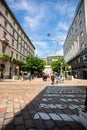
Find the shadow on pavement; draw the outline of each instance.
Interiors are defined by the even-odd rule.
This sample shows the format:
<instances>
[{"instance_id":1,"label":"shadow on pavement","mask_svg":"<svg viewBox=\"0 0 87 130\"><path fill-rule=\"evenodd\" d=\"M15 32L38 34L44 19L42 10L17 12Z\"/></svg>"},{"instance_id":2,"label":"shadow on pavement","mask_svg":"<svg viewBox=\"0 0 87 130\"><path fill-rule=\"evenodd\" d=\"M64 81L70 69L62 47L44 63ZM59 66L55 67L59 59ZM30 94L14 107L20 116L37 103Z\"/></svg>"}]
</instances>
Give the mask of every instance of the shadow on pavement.
<instances>
[{"instance_id":1,"label":"shadow on pavement","mask_svg":"<svg viewBox=\"0 0 87 130\"><path fill-rule=\"evenodd\" d=\"M56 86L57 87L51 86L47 86L45 89L34 98L33 97L30 93L30 95L27 93L24 100L28 103L27 104L26 107L24 103L21 99L20 101L20 105L21 109L19 112L19 107L17 108L18 103L16 101L14 105L15 116L11 118L11 112L9 115L7 118L6 116L1 129L2 130L77 130L75 129L81 130L85 130L85 128L80 124L79 119L78 113L79 109L82 109L83 107L85 96L85 89L84 89L81 87L74 87L70 86L66 87ZM15 97L17 96L19 95L15 95ZM20 100L20 95L19 98Z\"/></svg>"}]
</instances>

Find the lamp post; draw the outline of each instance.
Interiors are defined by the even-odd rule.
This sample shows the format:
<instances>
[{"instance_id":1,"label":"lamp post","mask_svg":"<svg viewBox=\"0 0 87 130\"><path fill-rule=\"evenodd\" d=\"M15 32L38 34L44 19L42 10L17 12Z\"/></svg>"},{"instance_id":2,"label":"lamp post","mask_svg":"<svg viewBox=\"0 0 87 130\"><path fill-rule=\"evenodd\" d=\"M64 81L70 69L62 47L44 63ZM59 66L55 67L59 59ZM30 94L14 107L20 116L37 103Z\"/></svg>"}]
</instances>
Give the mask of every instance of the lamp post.
<instances>
[{"instance_id":1,"label":"lamp post","mask_svg":"<svg viewBox=\"0 0 87 130\"><path fill-rule=\"evenodd\" d=\"M62 67L63 63L61 61L61 67L60 65L61 69L61 76L62 74Z\"/></svg>"}]
</instances>

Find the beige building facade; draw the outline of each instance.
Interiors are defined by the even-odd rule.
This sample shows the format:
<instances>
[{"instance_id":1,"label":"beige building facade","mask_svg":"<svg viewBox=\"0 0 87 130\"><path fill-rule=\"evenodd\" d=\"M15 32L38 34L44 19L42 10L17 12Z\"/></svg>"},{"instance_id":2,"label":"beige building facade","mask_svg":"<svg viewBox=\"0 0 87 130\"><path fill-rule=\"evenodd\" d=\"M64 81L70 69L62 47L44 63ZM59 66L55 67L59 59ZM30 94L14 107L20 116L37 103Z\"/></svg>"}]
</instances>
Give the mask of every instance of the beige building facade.
<instances>
[{"instance_id":1,"label":"beige building facade","mask_svg":"<svg viewBox=\"0 0 87 130\"><path fill-rule=\"evenodd\" d=\"M45 65L45 67L43 71L45 74L49 74L49 75L53 72L52 69L50 65Z\"/></svg>"},{"instance_id":2,"label":"beige building facade","mask_svg":"<svg viewBox=\"0 0 87 130\"><path fill-rule=\"evenodd\" d=\"M60 59L63 59L63 56L58 56L60 55L56 56L49 56L45 58L42 59L46 62L46 65L50 65L53 61L56 61Z\"/></svg>"},{"instance_id":3,"label":"beige building facade","mask_svg":"<svg viewBox=\"0 0 87 130\"><path fill-rule=\"evenodd\" d=\"M35 48L31 41L22 28L12 12L11 11L10 9L4 0L1 0L0 3L0 54L5 54L9 55L10 59L10 60L7 61L2 59L1 57L0 60L0 68L2 68L2 75L0 75L4 77L11 78L14 74L15 70L18 69L16 64L13 62L12 61L13 58L15 58L21 61L25 60L25 58L29 55L34 55L35 53Z\"/></svg>"},{"instance_id":4,"label":"beige building facade","mask_svg":"<svg viewBox=\"0 0 87 130\"><path fill-rule=\"evenodd\" d=\"M87 79L87 0L80 0L80 1L76 10L73 20L68 32L63 48L64 52L64 57L65 61L69 63L70 66L71 64L72 69L72 73L74 77L82 78L83 79Z\"/></svg>"}]
</instances>

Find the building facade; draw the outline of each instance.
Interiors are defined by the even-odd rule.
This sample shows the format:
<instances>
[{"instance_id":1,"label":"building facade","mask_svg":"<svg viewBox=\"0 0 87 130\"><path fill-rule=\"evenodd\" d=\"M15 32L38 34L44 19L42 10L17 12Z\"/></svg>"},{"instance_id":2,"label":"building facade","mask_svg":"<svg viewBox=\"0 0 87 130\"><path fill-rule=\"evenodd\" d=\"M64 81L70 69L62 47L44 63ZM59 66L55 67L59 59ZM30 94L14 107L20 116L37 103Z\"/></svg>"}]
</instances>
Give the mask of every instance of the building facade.
<instances>
[{"instance_id":1,"label":"building facade","mask_svg":"<svg viewBox=\"0 0 87 130\"><path fill-rule=\"evenodd\" d=\"M45 65L45 67L43 71L45 74L49 74L49 75L53 72L52 69L50 65Z\"/></svg>"},{"instance_id":2,"label":"building facade","mask_svg":"<svg viewBox=\"0 0 87 130\"><path fill-rule=\"evenodd\" d=\"M25 58L29 55L34 55L35 51L35 48L31 41L22 28L12 12L5 1L6 0L1 0L0 3L0 54L7 54L10 58L10 60L5 60L2 58L0 58L0 67L1 71L2 75L0 75L0 76L4 77L8 77L9 78L13 76L16 69L19 69L16 63L13 62L13 58L15 58L21 61L25 60Z\"/></svg>"},{"instance_id":3,"label":"building facade","mask_svg":"<svg viewBox=\"0 0 87 130\"><path fill-rule=\"evenodd\" d=\"M45 58L42 59L46 62L46 65L50 65L53 61L56 61L60 59L63 59L63 56L58 56L60 55L56 56L49 56Z\"/></svg>"},{"instance_id":4,"label":"building facade","mask_svg":"<svg viewBox=\"0 0 87 130\"><path fill-rule=\"evenodd\" d=\"M64 52L64 57L65 61L69 63L70 66L71 64L72 72L73 76L78 78L87 79L87 0L80 0L80 1L76 10L73 20L68 32L63 48Z\"/></svg>"}]
</instances>

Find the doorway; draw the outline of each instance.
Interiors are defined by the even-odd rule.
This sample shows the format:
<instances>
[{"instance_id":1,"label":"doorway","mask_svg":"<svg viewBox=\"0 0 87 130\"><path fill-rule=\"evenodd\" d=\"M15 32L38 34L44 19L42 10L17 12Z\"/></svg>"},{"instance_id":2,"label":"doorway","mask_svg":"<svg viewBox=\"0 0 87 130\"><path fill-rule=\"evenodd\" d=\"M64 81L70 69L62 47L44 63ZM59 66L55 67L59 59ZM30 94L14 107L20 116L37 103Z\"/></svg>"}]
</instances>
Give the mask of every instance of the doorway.
<instances>
[{"instance_id":1,"label":"doorway","mask_svg":"<svg viewBox=\"0 0 87 130\"><path fill-rule=\"evenodd\" d=\"M87 71L83 71L83 79L87 79Z\"/></svg>"}]
</instances>

